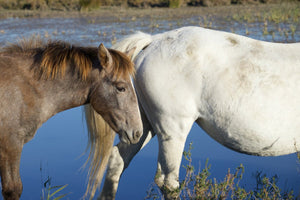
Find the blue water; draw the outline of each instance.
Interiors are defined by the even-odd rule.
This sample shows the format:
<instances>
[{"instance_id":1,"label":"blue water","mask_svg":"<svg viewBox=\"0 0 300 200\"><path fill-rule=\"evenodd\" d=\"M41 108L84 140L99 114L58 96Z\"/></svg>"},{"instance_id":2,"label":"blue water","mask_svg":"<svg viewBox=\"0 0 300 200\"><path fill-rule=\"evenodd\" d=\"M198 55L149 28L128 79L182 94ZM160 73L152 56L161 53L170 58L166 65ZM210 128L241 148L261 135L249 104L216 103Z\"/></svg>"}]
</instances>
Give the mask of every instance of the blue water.
<instances>
[{"instance_id":1,"label":"blue water","mask_svg":"<svg viewBox=\"0 0 300 200\"><path fill-rule=\"evenodd\" d=\"M52 186L69 184L60 194L68 194L64 199L80 199L84 194L87 181L87 169L81 169L87 158L85 151L87 142L87 133L82 114L82 108L80 107L57 114L42 125L33 139L24 146L21 162L21 176L23 183L23 189L22 200L40 200L44 182L50 177ZM38 34L42 37L64 40L76 44L97 46L102 42L109 47L114 39L118 39L137 30L153 33L161 32L187 25L197 25L198 16L193 16L189 18L185 17L179 21L165 20L158 20L154 22L147 19L111 21L106 21L99 18L80 18L30 19L0 19L0 46L16 41L21 37L27 37L33 34ZM252 190L256 185L254 175L257 171L261 171L269 176L278 175L280 187L284 189L293 189L298 194L300 190L300 166L295 154L277 157L258 157L241 154L228 149L217 143L198 127L194 125L187 139L186 151L189 143L193 142L192 156L195 169L203 168L208 157L212 176L222 181L229 167L232 172L242 163L245 167L245 172L243 180L240 185ZM155 137L133 160L121 179L116 199L142 199L146 196L146 192L153 183L155 173L158 150L157 138ZM228 31L233 31L239 34L245 35L245 24L232 22L228 21L214 21L211 28ZM274 37L262 35L262 25L258 23L249 26L250 37L263 40L272 41ZM299 26L298 24L295 36L286 38L276 33L274 40L288 42L300 41ZM274 31L279 26L288 27L290 24L277 24L273 26ZM180 174L182 180L186 171L182 167Z\"/></svg>"}]
</instances>

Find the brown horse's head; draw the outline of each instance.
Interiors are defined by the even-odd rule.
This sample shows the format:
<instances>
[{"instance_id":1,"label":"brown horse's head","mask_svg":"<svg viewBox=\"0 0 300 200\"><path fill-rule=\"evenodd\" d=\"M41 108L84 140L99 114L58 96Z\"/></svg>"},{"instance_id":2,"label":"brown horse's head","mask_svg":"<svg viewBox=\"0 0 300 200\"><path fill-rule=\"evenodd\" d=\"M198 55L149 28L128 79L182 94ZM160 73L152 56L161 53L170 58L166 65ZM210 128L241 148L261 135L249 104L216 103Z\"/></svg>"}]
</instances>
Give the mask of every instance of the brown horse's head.
<instances>
[{"instance_id":1,"label":"brown horse's head","mask_svg":"<svg viewBox=\"0 0 300 200\"><path fill-rule=\"evenodd\" d=\"M92 74L94 80L96 80L94 85L92 88L90 96L90 103L96 112L100 114L113 130L120 134L120 140L129 143L134 143L138 142L142 133L142 123L139 111L137 99L131 80L131 76L134 72L134 65L126 55L118 51L110 49L106 49L102 43L98 48L98 58L101 66L99 68L93 69Z\"/></svg>"}]
</instances>

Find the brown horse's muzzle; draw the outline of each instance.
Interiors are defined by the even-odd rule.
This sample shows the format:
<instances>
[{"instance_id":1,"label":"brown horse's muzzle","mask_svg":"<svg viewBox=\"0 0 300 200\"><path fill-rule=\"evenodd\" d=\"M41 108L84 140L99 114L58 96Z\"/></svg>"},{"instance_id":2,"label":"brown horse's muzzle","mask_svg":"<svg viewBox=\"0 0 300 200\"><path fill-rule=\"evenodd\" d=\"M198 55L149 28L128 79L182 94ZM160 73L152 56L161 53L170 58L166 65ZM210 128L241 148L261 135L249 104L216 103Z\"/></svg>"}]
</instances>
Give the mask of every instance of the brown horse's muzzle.
<instances>
[{"instance_id":1,"label":"brown horse's muzzle","mask_svg":"<svg viewBox=\"0 0 300 200\"><path fill-rule=\"evenodd\" d=\"M121 141L130 144L136 144L140 139L142 135L143 131L143 126L140 114L138 107L135 113L139 113L136 115L128 115L126 116L127 118L123 124L123 126L121 129L121 131L118 131L119 135Z\"/></svg>"},{"instance_id":2,"label":"brown horse's muzzle","mask_svg":"<svg viewBox=\"0 0 300 200\"><path fill-rule=\"evenodd\" d=\"M136 144L140 139L142 135L143 131L143 126L138 107L134 115L128 114L126 115L125 116L123 112L117 112L102 114L102 116L114 131L118 133L120 140L121 141L128 144Z\"/></svg>"},{"instance_id":3,"label":"brown horse's muzzle","mask_svg":"<svg viewBox=\"0 0 300 200\"><path fill-rule=\"evenodd\" d=\"M134 144L138 143L142 135L142 129L140 130L131 131L129 132L125 131L121 131L117 134L119 134L120 141L121 141L128 144Z\"/></svg>"}]
</instances>

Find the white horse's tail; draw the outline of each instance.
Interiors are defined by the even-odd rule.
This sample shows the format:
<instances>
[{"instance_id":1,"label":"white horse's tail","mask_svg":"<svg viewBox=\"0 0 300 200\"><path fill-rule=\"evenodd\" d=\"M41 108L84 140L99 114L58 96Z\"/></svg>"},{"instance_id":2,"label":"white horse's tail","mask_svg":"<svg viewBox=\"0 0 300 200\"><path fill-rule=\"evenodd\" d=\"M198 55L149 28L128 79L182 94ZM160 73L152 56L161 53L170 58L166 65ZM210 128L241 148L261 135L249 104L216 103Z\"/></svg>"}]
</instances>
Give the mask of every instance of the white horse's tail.
<instances>
[{"instance_id":1,"label":"white horse's tail","mask_svg":"<svg viewBox=\"0 0 300 200\"><path fill-rule=\"evenodd\" d=\"M132 60L134 61L139 52L149 45L152 41L152 36L149 34L148 34L141 32L137 32L135 33L130 35L122 39L112 46L112 48L122 52L126 52L132 50L130 49L136 48L132 56Z\"/></svg>"}]
</instances>

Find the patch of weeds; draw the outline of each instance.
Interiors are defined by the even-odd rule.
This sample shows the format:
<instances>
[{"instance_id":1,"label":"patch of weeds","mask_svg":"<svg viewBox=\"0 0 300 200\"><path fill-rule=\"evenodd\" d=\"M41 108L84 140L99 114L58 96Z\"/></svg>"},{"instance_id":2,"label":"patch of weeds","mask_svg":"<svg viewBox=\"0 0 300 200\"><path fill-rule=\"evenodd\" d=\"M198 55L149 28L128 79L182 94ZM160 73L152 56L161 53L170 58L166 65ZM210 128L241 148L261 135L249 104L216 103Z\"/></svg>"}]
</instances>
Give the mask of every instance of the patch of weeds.
<instances>
[{"instance_id":1,"label":"patch of weeds","mask_svg":"<svg viewBox=\"0 0 300 200\"><path fill-rule=\"evenodd\" d=\"M265 200L271 199L294 199L293 193L292 189L291 191L284 191L282 192L280 188L277 185L277 184L279 177L276 175L272 176L274 177L268 178L265 173L264 175L260 170L260 172L256 172L255 176L257 185L254 191L252 191L251 195L259 199L267 199Z\"/></svg>"},{"instance_id":2,"label":"patch of weeds","mask_svg":"<svg viewBox=\"0 0 300 200\"><path fill-rule=\"evenodd\" d=\"M151 183L148 190L146 191L147 195L144 199L147 200L145 199L149 199L156 200L161 199L162 194L161 194L160 190L156 185L155 183Z\"/></svg>"},{"instance_id":3,"label":"patch of weeds","mask_svg":"<svg viewBox=\"0 0 300 200\"><path fill-rule=\"evenodd\" d=\"M184 159L189 163L183 166L186 170L185 179L180 182L180 187L173 191L170 191L173 196L175 191L180 199L188 199L201 200L214 199L223 200L227 199L240 200L255 200L259 199L270 200L292 200L299 199L294 196L293 190L288 190L282 191L277 185L279 177L276 175L270 178L261 172L256 172L255 176L256 178L256 187L252 190L247 190L239 185L243 177L244 171L244 167L242 164L238 167L233 172L229 169L223 180L218 181L216 178L210 178L210 170L211 166L208 164L208 160L206 161L204 169L195 172L194 166L192 164L191 152L192 146L191 142L188 151L184 152L183 155ZM156 185L152 184L150 188L147 192L147 197L144 199L163 199L162 195ZM298 158L300 161L300 156L298 152Z\"/></svg>"},{"instance_id":4,"label":"patch of weeds","mask_svg":"<svg viewBox=\"0 0 300 200\"><path fill-rule=\"evenodd\" d=\"M169 3L169 8L177 8L181 7L182 2L183 4L182 0L170 0Z\"/></svg>"},{"instance_id":5,"label":"patch of weeds","mask_svg":"<svg viewBox=\"0 0 300 200\"><path fill-rule=\"evenodd\" d=\"M228 17L234 21L239 22L251 23L258 22L263 22L267 20L268 21L275 24L286 23L298 23L299 21L300 15L300 11L299 4L281 4L281 6L279 7L270 7L269 9L263 10L258 9L257 11L253 11L237 12L233 13L231 17Z\"/></svg>"}]
</instances>

